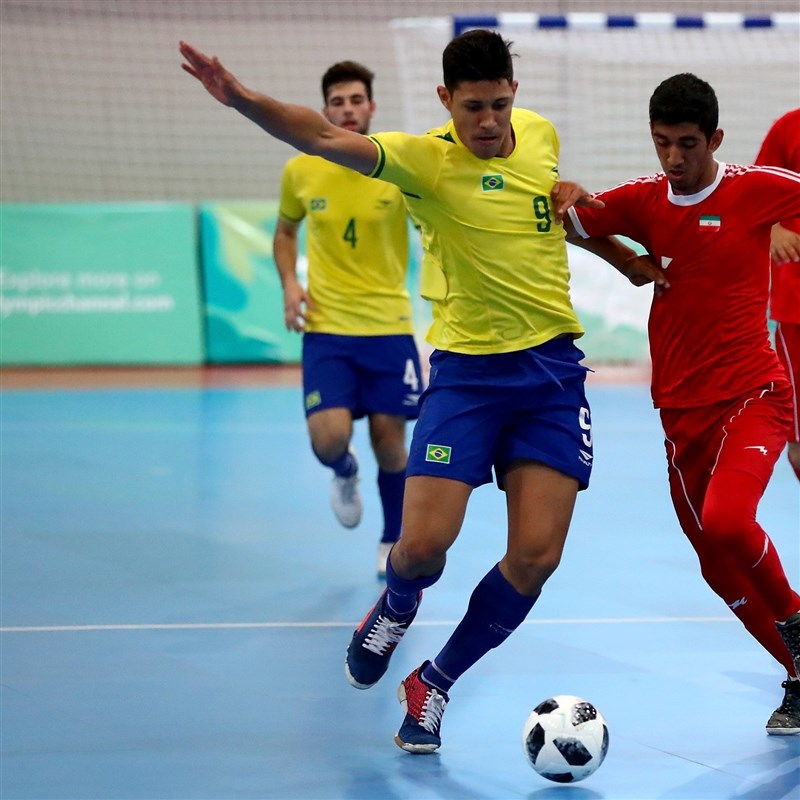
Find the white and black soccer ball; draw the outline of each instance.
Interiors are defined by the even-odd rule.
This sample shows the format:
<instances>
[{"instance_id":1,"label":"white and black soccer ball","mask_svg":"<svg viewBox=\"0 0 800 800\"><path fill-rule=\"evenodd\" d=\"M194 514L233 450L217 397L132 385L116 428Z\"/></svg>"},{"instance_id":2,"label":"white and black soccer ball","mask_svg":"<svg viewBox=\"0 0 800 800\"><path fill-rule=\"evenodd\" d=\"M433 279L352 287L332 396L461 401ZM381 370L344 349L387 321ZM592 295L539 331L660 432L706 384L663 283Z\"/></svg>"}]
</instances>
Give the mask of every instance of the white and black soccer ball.
<instances>
[{"instance_id":1,"label":"white and black soccer ball","mask_svg":"<svg viewBox=\"0 0 800 800\"><path fill-rule=\"evenodd\" d=\"M523 729L522 741L525 754L533 769L546 779L561 783L573 783L584 779L596 771L603 762L609 746L609 737L607 725L603 716L591 703L577 696L559 695L543 701L528 716Z\"/></svg>"}]
</instances>

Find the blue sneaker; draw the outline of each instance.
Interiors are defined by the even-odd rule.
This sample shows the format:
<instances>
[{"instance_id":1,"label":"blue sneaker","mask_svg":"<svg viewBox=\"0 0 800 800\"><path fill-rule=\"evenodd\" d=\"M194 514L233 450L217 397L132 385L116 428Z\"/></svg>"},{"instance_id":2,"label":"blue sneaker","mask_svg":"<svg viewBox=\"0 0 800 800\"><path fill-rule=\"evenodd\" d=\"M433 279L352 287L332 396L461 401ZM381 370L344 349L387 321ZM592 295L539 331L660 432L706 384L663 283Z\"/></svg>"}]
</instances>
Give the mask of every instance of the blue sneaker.
<instances>
[{"instance_id":1,"label":"blue sneaker","mask_svg":"<svg viewBox=\"0 0 800 800\"><path fill-rule=\"evenodd\" d=\"M406 714L403 722L395 738L396 744L408 752L418 754L432 753L441 746L440 728L443 713L449 700L448 695L425 683L421 677L422 670L431 662L427 661L411 673L398 687L398 698Z\"/></svg>"},{"instance_id":2,"label":"blue sneaker","mask_svg":"<svg viewBox=\"0 0 800 800\"><path fill-rule=\"evenodd\" d=\"M410 618L401 622L389 616L385 608L387 590L384 590L376 604L367 615L356 630L347 649L345 664L345 676L349 683L360 690L369 688L379 681L388 668L390 657L416 615L416 608ZM421 591L418 595L418 605L422 595Z\"/></svg>"}]
</instances>

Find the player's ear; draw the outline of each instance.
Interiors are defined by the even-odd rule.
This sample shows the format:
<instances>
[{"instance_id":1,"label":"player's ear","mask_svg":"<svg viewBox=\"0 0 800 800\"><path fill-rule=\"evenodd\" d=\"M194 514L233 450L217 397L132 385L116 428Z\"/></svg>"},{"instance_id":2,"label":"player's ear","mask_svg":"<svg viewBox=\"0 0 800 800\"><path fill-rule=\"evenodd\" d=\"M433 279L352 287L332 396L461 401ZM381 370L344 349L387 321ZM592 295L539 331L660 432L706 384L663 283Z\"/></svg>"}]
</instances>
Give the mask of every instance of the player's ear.
<instances>
[{"instance_id":1,"label":"player's ear","mask_svg":"<svg viewBox=\"0 0 800 800\"><path fill-rule=\"evenodd\" d=\"M449 111L451 111L452 99L451 95L448 89L442 85L438 85L437 88L437 93L441 103Z\"/></svg>"},{"instance_id":2,"label":"player's ear","mask_svg":"<svg viewBox=\"0 0 800 800\"><path fill-rule=\"evenodd\" d=\"M709 147L712 153L718 149L722 142L724 137L724 131L721 129L717 129L712 135L709 141Z\"/></svg>"}]
</instances>

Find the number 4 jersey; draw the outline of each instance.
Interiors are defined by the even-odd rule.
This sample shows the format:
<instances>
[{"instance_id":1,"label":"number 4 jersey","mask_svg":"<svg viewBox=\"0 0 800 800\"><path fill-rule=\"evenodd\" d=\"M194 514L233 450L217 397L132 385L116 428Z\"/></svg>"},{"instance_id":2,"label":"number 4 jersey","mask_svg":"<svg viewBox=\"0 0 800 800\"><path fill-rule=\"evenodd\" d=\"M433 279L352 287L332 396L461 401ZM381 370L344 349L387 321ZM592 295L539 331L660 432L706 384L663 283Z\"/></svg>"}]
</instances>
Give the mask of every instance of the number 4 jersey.
<instances>
[{"instance_id":1,"label":"number 4 jersey","mask_svg":"<svg viewBox=\"0 0 800 800\"><path fill-rule=\"evenodd\" d=\"M309 291L314 305L305 328L307 332L362 336L413 334L410 297L406 287L408 260L408 214L400 192L393 186L369 178L316 156L300 155L288 160L282 175L279 213L282 218L295 223L305 220Z\"/></svg>"},{"instance_id":2,"label":"number 4 jersey","mask_svg":"<svg viewBox=\"0 0 800 800\"><path fill-rule=\"evenodd\" d=\"M746 167L718 163L715 182L695 195L674 195L664 173L635 179L594 195L605 203L605 208L572 208L569 213L576 229L584 238L620 234L639 242L665 271L671 285L662 295L653 297L649 320L653 399L656 407L685 408L710 404L733 398L775 380L785 380L785 375L770 344L767 323L771 228L774 223L800 215L800 174L771 167Z\"/></svg>"}]
</instances>

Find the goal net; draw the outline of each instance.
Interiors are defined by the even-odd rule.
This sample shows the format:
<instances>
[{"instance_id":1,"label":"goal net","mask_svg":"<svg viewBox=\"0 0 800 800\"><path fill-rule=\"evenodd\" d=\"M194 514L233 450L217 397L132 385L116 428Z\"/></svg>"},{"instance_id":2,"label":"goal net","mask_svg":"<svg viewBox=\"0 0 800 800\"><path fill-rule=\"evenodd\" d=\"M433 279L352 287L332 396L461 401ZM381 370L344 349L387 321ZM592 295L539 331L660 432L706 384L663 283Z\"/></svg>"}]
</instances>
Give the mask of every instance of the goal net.
<instances>
[{"instance_id":1,"label":"goal net","mask_svg":"<svg viewBox=\"0 0 800 800\"><path fill-rule=\"evenodd\" d=\"M633 176L652 173L658 168L649 134L647 111L650 94L662 79L679 72L694 72L714 86L720 100L720 125L727 134L718 156L729 163L751 163L770 124L789 109L800 105L800 14L774 15L771 27L746 27L742 15L705 15L703 28L678 27L681 18L663 14L644 14L631 17L631 27L607 27L615 18L597 14L579 14L544 18L534 14L501 14L495 17L405 19L392 21L396 55L401 74L405 75L403 99L405 129L418 133L441 124L448 118L432 88L441 82L441 52L454 33L474 26L470 22L492 23L504 37L513 41L515 76L520 83L515 105L535 110L555 123L561 142L561 173L595 192Z\"/></svg>"},{"instance_id":2,"label":"goal net","mask_svg":"<svg viewBox=\"0 0 800 800\"><path fill-rule=\"evenodd\" d=\"M800 48L797 0L550 0L538 3L523 0L145 0L0 0L0 202L5 203L275 201L284 164L295 152L213 101L181 70L177 42L182 38L219 57L246 85L304 105L321 107L320 78L329 65L344 58L362 61L376 72L377 113L371 129L421 132L445 120L434 89L441 80L441 50L456 31L477 21L459 14L488 14L476 22L495 26L516 44L520 102L554 121L562 140L562 174L594 190L658 168L647 133L646 104L653 87L666 75L689 69L708 79L719 92L726 137L720 155L726 161L752 161L769 124L786 109L799 105ZM572 255L573 299L590 334L582 342L593 359L646 359L645 319L648 292L631 288L608 267L585 267ZM550 17L527 13L532 7L580 12L634 9L648 13L631 16L629 27L613 28L604 14L571 13ZM666 7L677 13L703 7L705 28L676 28L676 16L652 13ZM718 11L768 7L769 14L753 19ZM428 305L420 300L417 316L423 329Z\"/></svg>"},{"instance_id":3,"label":"goal net","mask_svg":"<svg viewBox=\"0 0 800 800\"><path fill-rule=\"evenodd\" d=\"M800 14L782 14L750 18L740 14L708 14L697 18L654 13L620 17L586 13L557 16L518 13L484 17L395 19L392 23L395 52L403 82L404 127L416 133L445 123L447 115L431 88L441 82L441 52L453 35L472 27L494 28L513 43L515 77L520 81L515 105L532 109L554 122L561 141L561 175L596 192L634 176L651 174L660 170L649 134L648 102L653 89L665 78L680 72L694 72L714 86L720 100L720 126L726 133L718 157L728 163L751 163L770 124L789 109L800 105ZM601 360L642 362L647 359L646 320L652 291L631 287L617 273L584 251L570 247L572 300L585 326L592 356Z\"/></svg>"}]
</instances>

